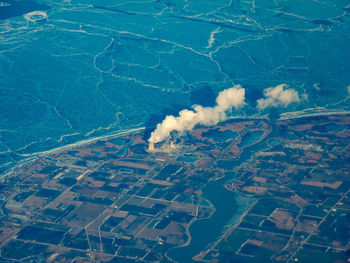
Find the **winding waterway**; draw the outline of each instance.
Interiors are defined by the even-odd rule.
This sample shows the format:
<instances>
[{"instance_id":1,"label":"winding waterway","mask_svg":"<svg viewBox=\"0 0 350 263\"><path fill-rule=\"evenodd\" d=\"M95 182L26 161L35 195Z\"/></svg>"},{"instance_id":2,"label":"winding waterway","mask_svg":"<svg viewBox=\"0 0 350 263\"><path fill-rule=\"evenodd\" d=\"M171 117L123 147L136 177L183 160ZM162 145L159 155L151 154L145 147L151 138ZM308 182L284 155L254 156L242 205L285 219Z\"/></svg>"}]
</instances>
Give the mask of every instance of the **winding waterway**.
<instances>
[{"instance_id":1,"label":"winding waterway","mask_svg":"<svg viewBox=\"0 0 350 263\"><path fill-rule=\"evenodd\" d=\"M249 206L254 202L254 199L246 197L236 193L234 193L224 188L224 183L229 179L225 177L210 183L203 189L204 197L212 203L216 209L215 213L208 219L199 220L195 222L190 226L189 230L191 237L191 241L189 245L182 247L175 248L169 251L168 254L172 259L182 263L193 262L192 257L204 250L211 244L220 237L220 234L224 231L227 224L231 225L235 223Z\"/></svg>"}]
</instances>

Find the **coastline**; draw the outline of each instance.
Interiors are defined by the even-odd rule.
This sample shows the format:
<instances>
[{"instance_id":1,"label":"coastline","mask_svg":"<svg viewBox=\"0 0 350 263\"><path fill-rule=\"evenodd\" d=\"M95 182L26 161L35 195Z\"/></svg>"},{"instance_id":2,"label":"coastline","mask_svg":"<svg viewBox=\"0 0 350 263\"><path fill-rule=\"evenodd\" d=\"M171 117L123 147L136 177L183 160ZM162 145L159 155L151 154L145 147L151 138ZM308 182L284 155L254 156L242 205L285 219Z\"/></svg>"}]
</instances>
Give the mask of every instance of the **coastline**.
<instances>
[{"instance_id":1,"label":"coastline","mask_svg":"<svg viewBox=\"0 0 350 263\"><path fill-rule=\"evenodd\" d=\"M146 127L138 127L140 128L135 128L131 129L118 131L116 132L101 136L91 138L83 140L70 144L69 144L55 148L54 148L50 150L28 154L22 154L23 158L25 159L21 160L15 165L7 170L4 174L0 174L0 180L10 174L10 173L24 165L28 164L36 160L40 157L45 156L65 150L67 150L82 146L105 139L113 138L118 136L130 134L134 133L139 132L146 129Z\"/></svg>"},{"instance_id":2,"label":"coastline","mask_svg":"<svg viewBox=\"0 0 350 263\"><path fill-rule=\"evenodd\" d=\"M115 137L142 131L146 129L146 127L142 127L134 128L130 129L117 131L112 133L96 137L86 139L70 144L44 151L27 154L21 154L24 158L12 167L8 168L3 174L0 174L0 180L8 175L15 170L24 165L34 161L40 157L59 152L60 151L73 148L78 147L101 140ZM309 108L299 111L290 112L286 112L281 114L279 120L283 121L284 120L303 118L318 116L343 115L350 114L350 111L340 111L332 110L321 107L315 108ZM267 115L262 116L254 115L249 117L245 115L246 116L231 116L226 120L237 119L247 119L251 118L258 119L266 119Z\"/></svg>"},{"instance_id":3,"label":"coastline","mask_svg":"<svg viewBox=\"0 0 350 263\"><path fill-rule=\"evenodd\" d=\"M303 118L307 117L320 116L339 115L343 115L350 114L350 111L332 111L329 109L319 107L317 108L309 108L299 111L282 113L280 116L281 117L277 120L285 120Z\"/></svg>"}]
</instances>

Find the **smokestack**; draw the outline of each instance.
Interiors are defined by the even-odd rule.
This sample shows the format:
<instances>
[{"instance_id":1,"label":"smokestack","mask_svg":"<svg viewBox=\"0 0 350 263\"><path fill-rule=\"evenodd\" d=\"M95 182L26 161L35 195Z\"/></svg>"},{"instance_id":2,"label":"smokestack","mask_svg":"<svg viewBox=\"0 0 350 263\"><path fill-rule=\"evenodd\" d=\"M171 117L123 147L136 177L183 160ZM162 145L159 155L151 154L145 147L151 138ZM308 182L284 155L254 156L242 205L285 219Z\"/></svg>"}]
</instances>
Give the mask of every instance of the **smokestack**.
<instances>
[{"instance_id":1,"label":"smokestack","mask_svg":"<svg viewBox=\"0 0 350 263\"><path fill-rule=\"evenodd\" d=\"M233 107L237 109L244 104L245 90L239 85L234 86L234 87L224 90L218 94L216 101L217 105L214 107L204 107L197 105L192 106L193 110L183 110L179 112L179 116L175 117L169 114L162 122L158 124L156 128L151 134L151 136L148 141L149 143L148 151L154 151L154 144L160 142L161 142L170 137L170 133L173 131L177 131L181 133L192 130L197 124L201 124L207 126L215 125L219 122L227 119L226 111L232 109Z\"/></svg>"}]
</instances>

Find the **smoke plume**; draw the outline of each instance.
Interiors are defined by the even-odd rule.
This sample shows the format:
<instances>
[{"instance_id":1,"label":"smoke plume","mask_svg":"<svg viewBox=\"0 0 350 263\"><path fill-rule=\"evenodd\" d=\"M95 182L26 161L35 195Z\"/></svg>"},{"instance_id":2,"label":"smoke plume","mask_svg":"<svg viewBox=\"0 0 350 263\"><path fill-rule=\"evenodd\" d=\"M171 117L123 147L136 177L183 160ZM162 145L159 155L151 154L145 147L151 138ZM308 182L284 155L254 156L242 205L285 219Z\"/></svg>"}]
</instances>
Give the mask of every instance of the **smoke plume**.
<instances>
[{"instance_id":1,"label":"smoke plume","mask_svg":"<svg viewBox=\"0 0 350 263\"><path fill-rule=\"evenodd\" d=\"M294 102L300 102L300 100L299 95L297 91L293 89L288 89L286 84L281 84L277 86L265 89L264 90L264 94L265 98L262 98L257 101L257 107L260 111L268 107L274 107L281 106L286 107L290 104Z\"/></svg>"},{"instance_id":2,"label":"smoke plume","mask_svg":"<svg viewBox=\"0 0 350 263\"><path fill-rule=\"evenodd\" d=\"M162 122L158 124L156 128L151 134L151 136L148 141L149 143L149 150L154 150L154 144L162 141L170 137L170 133L173 131L177 131L181 133L192 130L198 123L207 126L216 125L218 122L223 121L227 118L226 111L231 110L233 107L237 109L244 104L245 90L239 85L234 86L234 87L224 90L218 94L216 101L217 105L213 107L204 107L197 105L192 106L193 110L183 110L179 112L179 116L175 117L169 114Z\"/></svg>"}]
</instances>

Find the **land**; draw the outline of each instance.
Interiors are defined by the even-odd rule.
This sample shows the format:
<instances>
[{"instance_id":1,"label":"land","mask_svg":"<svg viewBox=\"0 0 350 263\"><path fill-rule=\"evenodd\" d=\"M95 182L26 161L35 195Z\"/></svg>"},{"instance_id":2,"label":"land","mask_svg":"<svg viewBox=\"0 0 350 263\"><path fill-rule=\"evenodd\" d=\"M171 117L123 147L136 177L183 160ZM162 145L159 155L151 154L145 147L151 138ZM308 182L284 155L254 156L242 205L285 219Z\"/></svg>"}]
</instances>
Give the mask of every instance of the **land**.
<instances>
[{"instance_id":1,"label":"land","mask_svg":"<svg viewBox=\"0 0 350 263\"><path fill-rule=\"evenodd\" d=\"M225 230L193 259L211 262L306 262L316 258L318 262L347 262L350 256L350 186L350 114L335 114L279 120L272 122L267 119L231 119L213 127L198 127L184 136L172 135L171 142L156 145L156 151L148 152L144 132L137 132L69 148L43 156L34 161L16 169L1 179L0 242L0 261L13 262L25 260L55 262L171 262L167 252L192 241L189 226L198 220L211 217L216 209L204 196L204 187L221 177L229 180L222 186L240 195L252 198L253 202L242 214L238 222L231 225L225 225Z\"/></svg>"}]
</instances>

